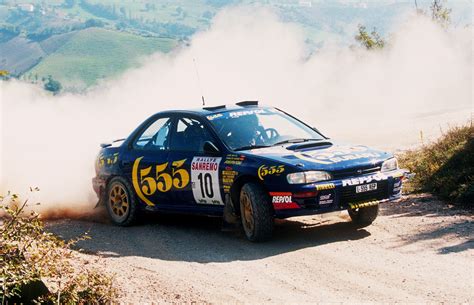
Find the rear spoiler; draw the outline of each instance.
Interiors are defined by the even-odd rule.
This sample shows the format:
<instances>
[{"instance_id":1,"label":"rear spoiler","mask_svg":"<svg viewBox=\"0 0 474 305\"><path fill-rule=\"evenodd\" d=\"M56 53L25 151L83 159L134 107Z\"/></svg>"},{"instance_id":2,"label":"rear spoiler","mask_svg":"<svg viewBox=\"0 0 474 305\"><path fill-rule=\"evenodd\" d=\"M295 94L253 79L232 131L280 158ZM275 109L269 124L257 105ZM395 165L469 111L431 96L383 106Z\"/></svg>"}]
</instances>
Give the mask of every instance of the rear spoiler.
<instances>
[{"instance_id":1,"label":"rear spoiler","mask_svg":"<svg viewBox=\"0 0 474 305\"><path fill-rule=\"evenodd\" d=\"M111 146L113 145L111 144L118 142L123 141L126 139L124 138L120 138L122 139L117 139L113 141L111 142L113 143L101 143L100 146L101 148L105 148Z\"/></svg>"}]
</instances>

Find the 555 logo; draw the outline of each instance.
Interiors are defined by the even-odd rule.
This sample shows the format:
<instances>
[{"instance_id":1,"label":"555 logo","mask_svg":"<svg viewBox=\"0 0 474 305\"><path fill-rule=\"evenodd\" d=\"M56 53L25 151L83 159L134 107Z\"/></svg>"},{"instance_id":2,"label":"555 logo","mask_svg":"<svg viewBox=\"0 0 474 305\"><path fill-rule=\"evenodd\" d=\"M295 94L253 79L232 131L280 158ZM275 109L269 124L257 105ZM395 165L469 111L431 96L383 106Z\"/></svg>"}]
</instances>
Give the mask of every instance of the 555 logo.
<instances>
[{"instance_id":1,"label":"555 logo","mask_svg":"<svg viewBox=\"0 0 474 305\"><path fill-rule=\"evenodd\" d=\"M132 170L132 180L133 186L139 198L143 200L147 205L153 206L154 204L148 197L153 195L157 192L169 192L173 187L176 189L182 189L188 185L190 181L190 177L189 172L182 168L181 168L186 160L186 159L176 161L172 161L170 171L168 168L169 162L140 169L140 163L143 157L135 159Z\"/></svg>"},{"instance_id":2,"label":"555 logo","mask_svg":"<svg viewBox=\"0 0 474 305\"><path fill-rule=\"evenodd\" d=\"M271 166L263 165L259 167L258 172L258 176L260 180L264 180L264 177L268 175L272 175L279 174L283 173L285 170L284 165L279 165Z\"/></svg>"}]
</instances>

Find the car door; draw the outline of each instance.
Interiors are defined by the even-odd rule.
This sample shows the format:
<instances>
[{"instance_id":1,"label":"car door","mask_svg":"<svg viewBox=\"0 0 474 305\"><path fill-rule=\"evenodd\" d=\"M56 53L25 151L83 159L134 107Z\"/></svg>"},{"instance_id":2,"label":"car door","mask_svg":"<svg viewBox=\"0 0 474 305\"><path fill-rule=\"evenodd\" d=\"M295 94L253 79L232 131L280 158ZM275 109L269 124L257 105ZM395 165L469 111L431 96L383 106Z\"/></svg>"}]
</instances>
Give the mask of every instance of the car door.
<instances>
[{"instance_id":1,"label":"car door","mask_svg":"<svg viewBox=\"0 0 474 305\"><path fill-rule=\"evenodd\" d=\"M157 118L146 124L130 143L126 157L123 158L123 170L131 180L134 191L140 201L151 208L170 204L170 192L172 183L172 179L168 162L170 131L173 124L173 118L168 116L157 117Z\"/></svg>"},{"instance_id":2,"label":"car door","mask_svg":"<svg viewBox=\"0 0 474 305\"><path fill-rule=\"evenodd\" d=\"M177 204L197 207L202 206L222 206L224 203L221 187L220 168L222 160L222 156L218 154L204 153L204 142L209 141L216 145L217 142L207 126L197 117L187 116L184 115L176 117L176 121L171 136L169 162L175 166L175 172L182 170L182 174L179 174L175 175L174 179L181 183L179 188L174 191L172 195L172 200ZM182 178L184 173L185 179Z\"/></svg>"}]
</instances>

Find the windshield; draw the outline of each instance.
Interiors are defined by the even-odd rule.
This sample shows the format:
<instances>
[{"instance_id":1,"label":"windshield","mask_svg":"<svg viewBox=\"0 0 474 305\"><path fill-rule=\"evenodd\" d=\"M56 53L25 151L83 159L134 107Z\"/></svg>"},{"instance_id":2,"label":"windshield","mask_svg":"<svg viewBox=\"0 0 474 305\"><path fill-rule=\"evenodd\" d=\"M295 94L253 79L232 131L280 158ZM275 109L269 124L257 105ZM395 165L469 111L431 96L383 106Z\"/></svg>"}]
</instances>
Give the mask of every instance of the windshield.
<instances>
[{"instance_id":1,"label":"windshield","mask_svg":"<svg viewBox=\"0 0 474 305\"><path fill-rule=\"evenodd\" d=\"M297 120L278 110L271 108L242 110L225 112L207 116L207 118L215 128L220 138L233 150L241 150L262 147L267 147L292 142L297 142L313 140L320 140L324 139L320 134Z\"/></svg>"}]
</instances>

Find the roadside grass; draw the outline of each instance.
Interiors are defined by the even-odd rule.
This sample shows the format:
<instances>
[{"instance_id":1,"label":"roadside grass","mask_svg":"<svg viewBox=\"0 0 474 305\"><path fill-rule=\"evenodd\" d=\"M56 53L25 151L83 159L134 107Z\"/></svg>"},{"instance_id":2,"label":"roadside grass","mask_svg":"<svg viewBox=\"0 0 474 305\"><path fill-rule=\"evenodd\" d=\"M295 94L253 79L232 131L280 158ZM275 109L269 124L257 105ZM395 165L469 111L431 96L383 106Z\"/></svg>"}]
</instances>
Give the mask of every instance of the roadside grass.
<instances>
[{"instance_id":1,"label":"roadside grass","mask_svg":"<svg viewBox=\"0 0 474 305\"><path fill-rule=\"evenodd\" d=\"M113 277L101 270L89 267L88 262L82 259L72 248L78 241L87 239L87 235L67 242L46 230L38 214L28 210L28 200L21 202L15 194L8 194L0 197L0 304L113 304L117 299L119 294Z\"/></svg>"},{"instance_id":2,"label":"roadside grass","mask_svg":"<svg viewBox=\"0 0 474 305\"><path fill-rule=\"evenodd\" d=\"M419 148L407 151L398 156L401 168L406 168L415 173L415 177L407 183L407 190L416 192L423 191L430 192L446 200L456 203L462 204L470 208L474 207L474 128L472 124L451 128L446 132L436 141L430 144L424 145Z\"/></svg>"},{"instance_id":3,"label":"roadside grass","mask_svg":"<svg viewBox=\"0 0 474 305\"><path fill-rule=\"evenodd\" d=\"M98 80L115 76L132 67L138 66L140 58L151 54L155 52L169 52L177 45L177 41L169 38L146 38L131 34L98 28L91 28L77 32L54 52L43 60L35 67L26 73L34 75L37 74L40 78L52 75L54 79L59 80L65 88L71 87L75 87L79 84L85 88L90 86L96 84Z\"/></svg>"}]
</instances>

